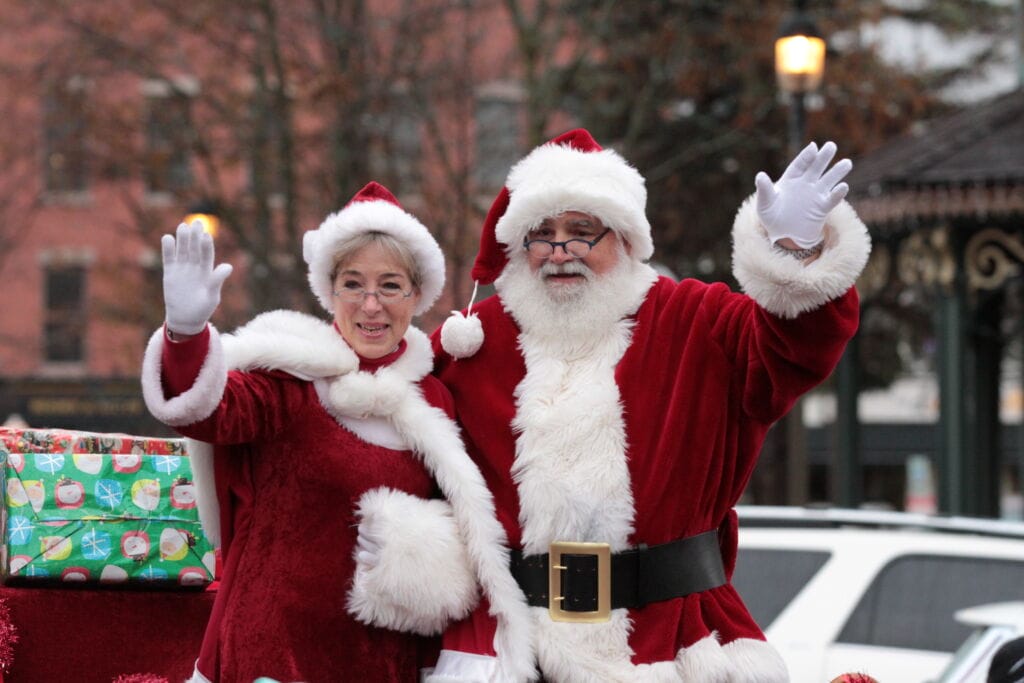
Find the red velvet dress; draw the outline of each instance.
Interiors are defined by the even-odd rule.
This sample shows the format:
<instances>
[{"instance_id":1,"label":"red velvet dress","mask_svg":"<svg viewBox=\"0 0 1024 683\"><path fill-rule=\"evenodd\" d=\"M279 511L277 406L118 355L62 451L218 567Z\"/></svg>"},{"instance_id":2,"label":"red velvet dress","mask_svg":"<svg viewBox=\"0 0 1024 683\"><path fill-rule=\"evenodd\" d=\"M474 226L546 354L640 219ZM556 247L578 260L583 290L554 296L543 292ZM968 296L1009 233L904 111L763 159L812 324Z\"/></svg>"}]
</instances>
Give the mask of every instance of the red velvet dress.
<instances>
[{"instance_id":1,"label":"red velvet dress","mask_svg":"<svg viewBox=\"0 0 1024 683\"><path fill-rule=\"evenodd\" d=\"M411 453L369 444L344 427L324 409L312 383L279 371L230 371L220 404L208 418L178 429L183 435L217 445L214 463L222 529L223 574L197 670L212 681L248 683L263 675L282 681L417 681L419 666L436 652L435 640L361 624L344 609L354 570L353 552L357 534L356 501L368 490L383 486L430 498L436 488L426 469ZM206 356L209 337L205 334L186 343L164 343L162 382L169 398L190 389ZM450 397L438 381L428 376L419 383L427 402L450 413ZM361 371L396 361L405 349L404 343L397 352L377 362L362 361Z\"/></svg>"}]
</instances>

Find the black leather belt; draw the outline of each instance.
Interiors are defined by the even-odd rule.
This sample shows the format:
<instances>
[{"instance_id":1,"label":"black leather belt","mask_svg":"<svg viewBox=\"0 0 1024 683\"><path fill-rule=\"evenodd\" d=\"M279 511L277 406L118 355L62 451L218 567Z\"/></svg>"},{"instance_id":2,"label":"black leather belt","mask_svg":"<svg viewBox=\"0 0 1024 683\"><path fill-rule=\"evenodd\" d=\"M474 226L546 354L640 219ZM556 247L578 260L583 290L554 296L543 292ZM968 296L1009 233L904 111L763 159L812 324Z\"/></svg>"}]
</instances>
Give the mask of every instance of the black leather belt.
<instances>
[{"instance_id":1,"label":"black leather belt","mask_svg":"<svg viewBox=\"0 0 1024 683\"><path fill-rule=\"evenodd\" d=\"M511 572L523 590L531 606L550 607L553 618L563 621L606 621L610 609L641 607L650 603L684 596L724 585L726 581L716 530L654 546L642 546L615 554L609 553L606 544L572 543L557 542L551 544L551 553L525 556L514 549L510 556ZM549 563L552 555L558 563L554 572ZM593 618L578 618L575 614L589 615Z\"/></svg>"}]
</instances>

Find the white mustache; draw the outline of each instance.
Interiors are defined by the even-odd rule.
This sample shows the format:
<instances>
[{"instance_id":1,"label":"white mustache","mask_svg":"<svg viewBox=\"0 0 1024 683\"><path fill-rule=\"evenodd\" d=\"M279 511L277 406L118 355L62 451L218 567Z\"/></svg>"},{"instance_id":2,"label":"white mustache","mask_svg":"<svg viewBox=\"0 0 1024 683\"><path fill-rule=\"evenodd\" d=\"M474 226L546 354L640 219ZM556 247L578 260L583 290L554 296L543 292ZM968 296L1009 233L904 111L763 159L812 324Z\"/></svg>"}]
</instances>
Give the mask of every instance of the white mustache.
<instances>
[{"instance_id":1,"label":"white mustache","mask_svg":"<svg viewBox=\"0 0 1024 683\"><path fill-rule=\"evenodd\" d=\"M539 273L543 278L552 275L582 275L588 280L593 279L593 273L587 266L578 260L574 260L559 264L554 264L546 261L539 269Z\"/></svg>"}]
</instances>

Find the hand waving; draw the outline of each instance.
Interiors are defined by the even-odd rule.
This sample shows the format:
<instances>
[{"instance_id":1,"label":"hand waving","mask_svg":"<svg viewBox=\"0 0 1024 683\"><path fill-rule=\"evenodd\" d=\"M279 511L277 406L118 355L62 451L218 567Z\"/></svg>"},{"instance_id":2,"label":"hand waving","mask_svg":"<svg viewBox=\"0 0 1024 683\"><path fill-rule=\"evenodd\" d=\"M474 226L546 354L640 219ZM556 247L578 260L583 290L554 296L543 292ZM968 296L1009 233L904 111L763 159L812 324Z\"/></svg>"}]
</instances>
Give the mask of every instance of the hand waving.
<instances>
[{"instance_id":1,"label":"hand waving","mask_svg":"<svg viewBox=\"0 0 1024 683\"><path fill-rule=\"evenodd\" d=\"M842 159L826 171L836 152L836 144L827 141L820 149L812 142L797 155L774 185L765 172L759 172L755 178L758 214L773 244L781 239L790 238L801 248L810 248L822 242L825 217L846 195L849 189L846 183L840 182L853 167L850 159Z\"/></svg>"},{"instance_id":2,"label":"hand waving","mask_svg":"<svg viewBox=\"0 0 1024 683\"><path fill-rule=\"evenodd\" d=\"M162 237L163 283L167 328L172 332L184 335L194 335L201 332L220 301L221 288L225 279L232 273L232 266L225 263L214 268L214 247L212 237L203 231L201 223L197 221L190 225L180 224L177 229L177 238L168 234Z\"/></svg>"}]
</instances>

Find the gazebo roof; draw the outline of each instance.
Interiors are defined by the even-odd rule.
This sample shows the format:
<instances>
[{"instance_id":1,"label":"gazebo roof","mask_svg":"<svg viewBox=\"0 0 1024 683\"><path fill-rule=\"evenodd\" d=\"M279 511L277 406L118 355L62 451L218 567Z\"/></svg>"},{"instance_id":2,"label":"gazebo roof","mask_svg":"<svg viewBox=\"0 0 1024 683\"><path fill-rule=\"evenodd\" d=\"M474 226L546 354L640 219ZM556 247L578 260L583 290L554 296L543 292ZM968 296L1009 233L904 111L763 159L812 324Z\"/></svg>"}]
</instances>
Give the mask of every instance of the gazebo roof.
<instances>
[{"instance_id":1,"label":"gazebo roof","mask_svg":"<svg viewBox=\"0 0 1024 683\"><path fill-rule=\"evenodd\" d=\"M1024 90L1019 89L987 102L965 108L947 116L919 125L914 132L896 139L862 158L854 158L854 169L847 178L851 187L850 200L867 223L900 223L950 217L1005 215L1024 212Z\"/></svg>"}]
</instances>

